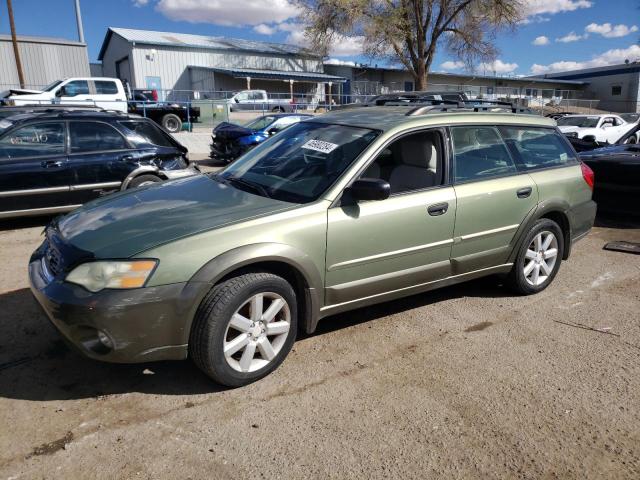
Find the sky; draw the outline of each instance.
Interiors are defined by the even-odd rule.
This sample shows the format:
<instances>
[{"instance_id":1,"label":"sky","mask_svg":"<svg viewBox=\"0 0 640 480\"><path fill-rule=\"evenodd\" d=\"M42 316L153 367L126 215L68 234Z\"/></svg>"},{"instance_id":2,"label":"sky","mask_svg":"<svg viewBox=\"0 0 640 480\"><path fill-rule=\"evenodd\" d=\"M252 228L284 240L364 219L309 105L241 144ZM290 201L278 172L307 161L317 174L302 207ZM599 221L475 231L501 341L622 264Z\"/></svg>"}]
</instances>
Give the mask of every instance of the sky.
<instances>
[{"instance_id":1,"label":"sky","mask_svg":"<svg viewBox=\"0 0 640 480\"><path fill-rule=\"evenodd\" d=\"M476 65L476 72L492 75L508 76L537 75L547 73L640 60L640 0L528 0L525 20L513 32L500 34L496 41L499 53L495 61ZM229 37L302 45L306 40L298 19L300 13L292 0L81 0L83 23L90 61L96 61L108 26ZM13 0L14 17L18 34L56 37L78 40L73 0ZM350 62L383 64L362 55L361 38L342 38L331 47L328 63ZM463 65L441 48L432 66L433 71L464 72ZM10 33L5 4L4 0L0 4L0 33Z\"/></svg>"}]
</instances>

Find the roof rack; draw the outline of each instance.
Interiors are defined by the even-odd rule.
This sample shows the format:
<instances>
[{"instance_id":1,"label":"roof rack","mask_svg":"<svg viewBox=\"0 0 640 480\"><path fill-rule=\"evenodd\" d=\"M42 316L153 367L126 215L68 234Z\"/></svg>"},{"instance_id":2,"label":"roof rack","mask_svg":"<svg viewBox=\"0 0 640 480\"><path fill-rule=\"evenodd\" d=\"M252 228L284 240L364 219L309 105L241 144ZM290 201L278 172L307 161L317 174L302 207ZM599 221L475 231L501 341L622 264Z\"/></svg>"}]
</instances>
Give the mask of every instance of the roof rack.
<instances>
[{"instance_id":1,"label":"roof rack","mask_svg":"<svg viewBox=\"0 0 640 480\"><path fill-rule=\"evenodd\" d=\"M528 114L535 114L530 108L521 107L509 102L482 100L451 101L445 100L435 100L426 102L420 106L416 106L405 114L407 116L416 116L430 113L451 111L464 112L504 112ZM400 103L396 106L408 105ZM455 107L447 107L451 104L455 105Z\"/></svg>"}]
</instances>

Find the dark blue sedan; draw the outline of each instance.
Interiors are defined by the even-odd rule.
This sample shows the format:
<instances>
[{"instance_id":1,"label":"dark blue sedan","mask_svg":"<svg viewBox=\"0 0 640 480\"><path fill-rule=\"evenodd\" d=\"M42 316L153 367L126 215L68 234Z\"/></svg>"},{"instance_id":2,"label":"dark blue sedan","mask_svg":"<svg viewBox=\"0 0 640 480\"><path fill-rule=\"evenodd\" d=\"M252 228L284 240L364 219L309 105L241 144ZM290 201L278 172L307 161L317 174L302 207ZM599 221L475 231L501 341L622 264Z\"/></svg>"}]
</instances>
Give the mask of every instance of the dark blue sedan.
<instances>
[{"instance_id":1,"label":"dark blue sedan","mask_svg":"<svg viewBox=\"0 0 640 480\"><path fill-rule=\"evenodd\" d=\"M291 125L312 117L312 115L306 114L290 114L284 113L261 116L243 126L226 122L222 122L213 129L210 158L222 160L229 162L235 159L276 133Z\"/></svg>"}]
</instances>

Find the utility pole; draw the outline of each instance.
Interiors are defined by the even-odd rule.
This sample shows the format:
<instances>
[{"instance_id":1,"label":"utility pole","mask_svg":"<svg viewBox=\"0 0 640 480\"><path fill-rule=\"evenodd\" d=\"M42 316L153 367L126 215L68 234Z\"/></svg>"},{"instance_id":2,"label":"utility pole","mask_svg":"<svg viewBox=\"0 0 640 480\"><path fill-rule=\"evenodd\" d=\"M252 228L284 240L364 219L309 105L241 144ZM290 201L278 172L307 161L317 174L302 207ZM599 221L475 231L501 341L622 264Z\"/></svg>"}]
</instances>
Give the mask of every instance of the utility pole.
<instances>
[{"instance_id":1,"label":"utility pole","mask_svg":"<svg viewBox=\"0 0 640 480\"><path fill-rule=\"evenodd\" d=\"M16 34L11 0L7 0L7 7L11 33L16 66L19 79L20 87L23 88L25 87L24 75L23 74L19 51Z\"/></svg>"},{"instance_id":2,"label":"utility pole","mask_svg":"<svg viewBox=\"0 0 640 480\"><path fill-rule=\"evenodd\" d=\"M85 43L81 14L80 5L80 0L75 0L75 5L76 17L79 42L84 43Z\"/></svg>"}]
</instances>

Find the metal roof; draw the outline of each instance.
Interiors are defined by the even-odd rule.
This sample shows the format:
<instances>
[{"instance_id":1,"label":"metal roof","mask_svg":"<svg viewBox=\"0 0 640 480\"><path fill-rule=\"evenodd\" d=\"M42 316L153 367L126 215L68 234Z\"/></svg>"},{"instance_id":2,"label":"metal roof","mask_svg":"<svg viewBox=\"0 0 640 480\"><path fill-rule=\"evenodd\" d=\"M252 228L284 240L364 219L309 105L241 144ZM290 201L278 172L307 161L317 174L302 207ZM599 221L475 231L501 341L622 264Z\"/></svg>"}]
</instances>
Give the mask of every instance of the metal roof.
<instances>
[{"instance_id":1,"label":"metal roof","mask_svg":"<svg viewBox=\"0 0 640 480\"><path fill-rule=\"evenodd\" d=\"M235 68L206 67L194 66L189 66L188 69L201 69L226 74L238 78L266 79L281 80L288 80L314 82L325 82L342 83L347 80L342 77L316 72L288 71Z\"/></svg>"},{"instance_id":2,"label":"metal roof","mask_svg":"<svg viewBox=\"0 0 640 480\"><path fill-rule=\"evenodd\" d=\"M99 54L98 59L101 60L111 37L115 33L130 43L137 43L149 45L196 48L216 50L239 51L263 53L276 55L318 57L315 53L305 48L287 44L272 43L230 38L167 32L132 29L109 27Z\"/></svg>"},{"instance_id":3,"label":"metal roof","mask_svg":"<svg viewBox=\"0 0 640 480\"><path fill-rule=\"evenodd\" d=\"M86 44L81 42L66 39L50 37L30 36L22 35L18 35L16 40L20 43L42 43L47 44L62 45L77 46L86 47ZM0 34L0 41L6 41L10 42L12 39L10 35Z\"/></svg>"}]
</instances>

